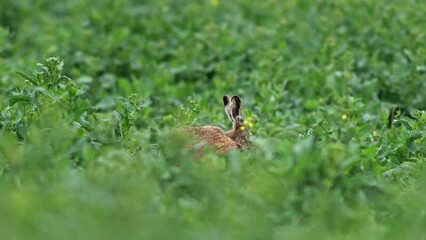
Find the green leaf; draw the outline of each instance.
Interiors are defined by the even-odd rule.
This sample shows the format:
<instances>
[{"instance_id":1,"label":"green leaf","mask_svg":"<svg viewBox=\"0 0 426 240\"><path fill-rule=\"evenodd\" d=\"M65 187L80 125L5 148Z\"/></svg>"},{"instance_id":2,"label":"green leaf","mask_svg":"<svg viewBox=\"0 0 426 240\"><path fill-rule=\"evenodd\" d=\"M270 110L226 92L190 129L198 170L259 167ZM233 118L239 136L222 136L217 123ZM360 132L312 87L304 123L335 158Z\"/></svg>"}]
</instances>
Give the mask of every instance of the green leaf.
<instances>
[{"instance_id":1,"label":"green leaf","mask_svg":"<svg viewBox=\"0 0 426 240\"><path fill-rule=\"evenodd\" d=\"M15 104L19 102L25 102L30 103L31 97L29 96L24 96L20 95L22 96L12 96L9 100L9 106L13 106Z\"/></svg>"},{"instance_id":2,"label":"green leaf","mask_svg":"<svg viewBox=\"0 0 426 240\"><path fill-rule=\"evenodd\" d=\"M24 73L20 72L17 72L18 75L27 80L36 86L37 86L39 85L37 81L32 78Z\"/></svg>"}]
</instances>

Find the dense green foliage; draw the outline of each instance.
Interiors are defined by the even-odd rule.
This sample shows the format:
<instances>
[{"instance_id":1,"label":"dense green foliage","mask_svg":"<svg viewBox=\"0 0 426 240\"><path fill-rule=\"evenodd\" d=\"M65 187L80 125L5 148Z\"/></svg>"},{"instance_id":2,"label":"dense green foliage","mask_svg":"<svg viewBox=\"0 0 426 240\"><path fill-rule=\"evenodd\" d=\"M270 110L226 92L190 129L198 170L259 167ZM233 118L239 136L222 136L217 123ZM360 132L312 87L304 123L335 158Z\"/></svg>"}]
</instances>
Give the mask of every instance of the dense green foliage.
<instances>
[{"instance_id":1,"label":"dense green foliage","mask_svg":"<svg viewBox=\"0 0 426 240\"><path fill-rule=\"evenodd\" d=\"M426 2L413 0L375 0L257 1L181 0L131 1L117 0L93 1L1 0L0 9L0 239L7 239L339 239L414 239L426 234L426 184L423 179L426 166L426 31ZM231 127L220 101L223 94L241 95L246 117L255 119L251 139L253 147L247 151L219 155L212 151L200 158L193 150L184 147L186 138L170 130L183 125L215 124L225 128ZM394 115L392 128L387 128L389 110L396 105L403 107L415 118Z\"/></svg>"}]
</instances>

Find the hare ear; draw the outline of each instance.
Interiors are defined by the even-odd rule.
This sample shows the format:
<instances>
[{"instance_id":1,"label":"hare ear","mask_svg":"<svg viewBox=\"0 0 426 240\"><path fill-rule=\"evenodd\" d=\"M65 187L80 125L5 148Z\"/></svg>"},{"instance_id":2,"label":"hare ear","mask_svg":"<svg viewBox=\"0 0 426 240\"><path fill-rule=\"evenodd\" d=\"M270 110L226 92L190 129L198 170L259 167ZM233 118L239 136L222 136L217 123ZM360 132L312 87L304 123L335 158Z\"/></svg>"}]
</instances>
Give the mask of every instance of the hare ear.
<instances>
[{"instance_id":1,"label":"hare ear","mask_svg":"<svg viewBox=\"0 0 426 240\"><path fill-rule=\"evenodd\" d=\"M242 109L242 105L241 100L239 96L233 96L231 100L233 108L232 109L232 115L234 119L242 119L243 113Z\"/></svg>"},{"instance_id":2,"label":"hare ear","mask_svg":"<svg viewBox=\"0 0 426 240\"><path fill-rule=\"evenodd\" d=\"M229 119L233 122L236 120L233 118L232 109L233 109L232 104L233 106L231 99L231 97L227 95L225 95L224 97L223 95L223 100L225 111Z\"/></svg>"}]
</instances>

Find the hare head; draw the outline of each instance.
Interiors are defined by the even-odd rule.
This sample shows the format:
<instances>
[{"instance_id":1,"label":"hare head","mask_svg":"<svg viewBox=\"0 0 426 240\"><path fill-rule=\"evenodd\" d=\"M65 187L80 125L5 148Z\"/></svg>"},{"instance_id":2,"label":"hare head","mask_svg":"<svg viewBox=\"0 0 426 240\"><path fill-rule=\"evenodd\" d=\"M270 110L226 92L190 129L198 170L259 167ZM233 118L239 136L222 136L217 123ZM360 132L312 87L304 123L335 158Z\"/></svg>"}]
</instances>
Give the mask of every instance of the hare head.
<instances>
[{"instance_id":1,"label":"hare head","mask_svg":"<svg viewBox=\"0 0 426 240\"><path fill-rule=\"evenodd\" d=\"M238 144L241 149L247 148L248 142L248 138L249 134L243 120L243 108L241 100L239 96L235 96L231 97L227 95L223 96L223 100L225 111L228 117L232 123L232 129L224 134Z\"/></svg>"}]
</instances>

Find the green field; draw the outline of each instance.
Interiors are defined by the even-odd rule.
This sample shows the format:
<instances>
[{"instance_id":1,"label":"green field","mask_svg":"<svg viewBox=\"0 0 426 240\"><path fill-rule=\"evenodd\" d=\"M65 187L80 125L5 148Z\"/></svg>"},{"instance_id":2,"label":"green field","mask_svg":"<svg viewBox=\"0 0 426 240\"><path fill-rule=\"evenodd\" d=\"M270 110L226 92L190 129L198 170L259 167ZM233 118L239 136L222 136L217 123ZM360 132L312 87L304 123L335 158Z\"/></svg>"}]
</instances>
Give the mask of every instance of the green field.
<instances>
[{"instance_id":1,"label":"green field","mask_svg":"<svg viewBox=\"0 0 426 240\"><path fill-rule=\"evenodd\" d=\"M152 0L136 1L114 0L96 1L0 0L0 239L127 239L419 239L426 234L426 0L266 0L260 1L238 0ZM231 125L224 112L222 98L224 94L241 96L245 117L252 122L249 150L218 154L210 150L200 157L194 149L185 148L187 138L171 130L184 126L216 125L228 129Z\"/></svg>"}]
</instances>

